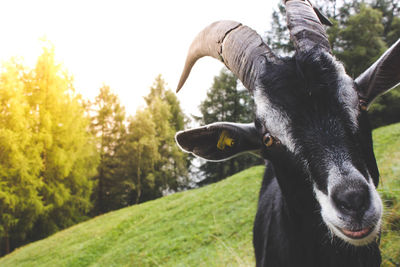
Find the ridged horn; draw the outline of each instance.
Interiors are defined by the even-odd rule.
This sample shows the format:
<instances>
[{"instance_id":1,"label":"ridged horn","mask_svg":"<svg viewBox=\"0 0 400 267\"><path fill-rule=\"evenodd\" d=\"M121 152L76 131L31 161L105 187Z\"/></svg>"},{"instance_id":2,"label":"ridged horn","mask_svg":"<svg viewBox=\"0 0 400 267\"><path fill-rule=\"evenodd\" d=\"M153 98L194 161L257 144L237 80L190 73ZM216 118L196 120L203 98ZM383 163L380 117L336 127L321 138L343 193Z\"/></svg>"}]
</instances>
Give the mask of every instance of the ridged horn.
<instances>
[{"instance_id":1,"label":"ridged horn","mask_svg":"<svg viewBox=\"0 0 400 267\"><path fill-rule=\"evenodd\" d=\"M251 91L254 89L254 84L258 73L263 64L259 64L266 59L268 62L275 63L279 60L272 52L259 35L254 30L235 21L217 21L207 27L198 34L192 43L189 50L181 77L177 88L177 92L181 89L189 75L192 68L197 60L205 56L210 56L219 60L239 78L247 89Z\"/></svg>"},{"instance_id":2,"label":"ridged horn","mask_svg":"<svg viewBox=\"0 0 400 267\"><path fill-rule=\"evenodd\" d=\"M290 32L291 38L295 45L296 51L301 52L306 52L313 48L316 46L318 46L329 53L331 50L329 42L326 33L320 20L320 18L326 19L323 15L318 12L317 14L308 0L284 0L286 7L287 25Z\"/></svg>"},{"instance_id":3,"label":"ridged horn","mask_svg":"<svg viewBox=\"0 0 400 267\"><path fill-rule=\"evenodd\" d=\"M368 106L372 103L375 98L391 89L396 86L400 83L400 39L390 47L376 62L365 71L361 74L355 80L359 93L360 97L367 103L364 103Z\"/></svg>"}]
</instances>

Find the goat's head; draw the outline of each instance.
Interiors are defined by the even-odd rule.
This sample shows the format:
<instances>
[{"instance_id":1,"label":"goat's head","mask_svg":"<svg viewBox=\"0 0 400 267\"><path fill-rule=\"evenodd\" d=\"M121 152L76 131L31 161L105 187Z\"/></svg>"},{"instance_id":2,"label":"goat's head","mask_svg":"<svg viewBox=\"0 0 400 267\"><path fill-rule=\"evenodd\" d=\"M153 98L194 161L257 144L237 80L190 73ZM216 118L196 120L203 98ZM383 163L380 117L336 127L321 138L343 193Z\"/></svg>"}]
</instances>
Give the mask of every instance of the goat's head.
<instances>
[{"instance_id":1,"label":"goat's head","mask_svg":"<svg viewBox=\"0 0 400 267\"><path fill-rule=\"evenodd\" d=\"M265 159L271 160L274 165L295 169L307 180L321 209L321 217L332 233L347 242L356 246L365 245L375 240L379 232L382 213L382 204L376 189L379 179L379 175L372 147L371 131L366 112L368 107L374 98L395 86L400 80L400 40L387 51L375 64L354 80L347 75L342 65L331 54L330 46L321 22L325 20L319 12L315 12L308 1L292 0L286 3L288 26L297 51L293 58L280 58L274 55L258 34L249 28L233 21L221 21L210 25L199 34L191 45L183 73L177 89L182 87L196 61L203 56L211 56L220 60L235 74L254 97L256 122L248 124L239 124L222 122L177 133L176 140L182 149L208 160L224 160L242 152L258 150ZM295 181L284 181L289 184Z\"/></svg>"}]
</instances>

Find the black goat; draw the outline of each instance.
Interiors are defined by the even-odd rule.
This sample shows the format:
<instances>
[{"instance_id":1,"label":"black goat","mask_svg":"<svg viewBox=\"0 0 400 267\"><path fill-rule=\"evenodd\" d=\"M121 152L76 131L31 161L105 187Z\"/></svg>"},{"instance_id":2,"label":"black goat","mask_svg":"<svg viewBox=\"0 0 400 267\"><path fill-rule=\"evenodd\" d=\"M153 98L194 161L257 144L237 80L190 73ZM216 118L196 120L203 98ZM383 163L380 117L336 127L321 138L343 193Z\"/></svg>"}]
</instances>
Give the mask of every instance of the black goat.
<instances>
[{"instance_id":1,"label":"black goat","mask_svg":"<svg viewBox=\"0 0 400 267\"><path fill-rule=\"evenodd\" d=\"M195 61L204 56L211 56L220 60L238 77L254 97L256 118L254 123L240 124L221 122L177 133L176 140L182 149L209 160L224 160L244 151L258 151L266 161L266 169L262 185L254 228L254 243L257 266L379 266L381 262L379 247L380 227L382 215L382 202L376 190L379 180L379 175L373 151L371 132L366 111L372 101L379 95L387 91L400 82L400 40L393 45L381 58L354 81L346 74L342 65L332 56L328 40L320 21L327 22L320 13L315 11L307 0L287 0L286 5L288 26L297 52L293 58L280 58L274 55L258 34L249 28L233 21L221 21L210 25L198 35L191 46L178 88L182 87Z\"/></svg>"}]
</instances>

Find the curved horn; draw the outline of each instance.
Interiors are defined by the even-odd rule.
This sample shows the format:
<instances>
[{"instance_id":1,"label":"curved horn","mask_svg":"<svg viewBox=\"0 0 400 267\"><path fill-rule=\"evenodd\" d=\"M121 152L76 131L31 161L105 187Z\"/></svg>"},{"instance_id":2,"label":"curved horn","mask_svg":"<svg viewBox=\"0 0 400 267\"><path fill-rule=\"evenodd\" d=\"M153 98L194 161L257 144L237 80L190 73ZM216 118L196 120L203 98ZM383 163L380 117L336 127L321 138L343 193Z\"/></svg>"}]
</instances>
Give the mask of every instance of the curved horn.
<instances>
[{"instance_id":1,"label":"curved horn","mask_svg":"<svg viewBox=\"0 0 400 267\"><path fill-rule=\"evenodd\" d=\"M376 62L365 71L356 78L355 82L361 98L364 100L368 108L375 98L384 93L388 91L400 83L400 38L396 43L391 46Z\"/></svg>"},{"instance_id":2,"label":"curved horn","mask_svg":"<svg viewBox=\"0 0 400 267\"><path fill-rule=\"evenodd\" d=\"M319 18L323 14L316 14L311 4L308 0L284 0L286 7L287 24L291 35L291 38L298 52L306 52L313 48L317 46L330 53L330 45L325 31L323 27Z\"/></svg>"},{"instance_id":3,"label":"curved horn","mask_svg":"<svg viewBox=\"0 0 400 267\"><path fill-rule=\"evenodd\" d=\"M197 60L205 56L210 56L220 60L240 79L245 87L251 91L254 87L254 83L259 69L262 65L258 63L265 58L269 62L275 63L279 60L271 51L256 32L248 27L234 21L219 21L210 25L200 32L194 40L190 47L182 74L176 92L180 90L188 77L191 70Z\"/></svg>"}]
</instances>

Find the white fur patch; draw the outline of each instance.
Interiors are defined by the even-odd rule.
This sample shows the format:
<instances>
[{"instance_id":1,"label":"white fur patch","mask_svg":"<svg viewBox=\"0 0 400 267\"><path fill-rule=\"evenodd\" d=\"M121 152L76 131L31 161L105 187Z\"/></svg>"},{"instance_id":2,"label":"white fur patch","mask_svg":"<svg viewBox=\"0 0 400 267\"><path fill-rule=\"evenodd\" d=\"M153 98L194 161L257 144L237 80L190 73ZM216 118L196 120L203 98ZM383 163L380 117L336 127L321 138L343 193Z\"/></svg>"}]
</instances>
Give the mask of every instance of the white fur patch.
<instances>
[{"instance_id":1,"label":"white fur patch","mask_svg":"<svg viewBox=\"0 0 400 267\"><path fill-rule=\"evenodd\" d=\"M353 81L346 73L344 68L342 64L331 55L328 53L325 54L332 59L332 61L335 65L339 80L338 97L339 102L344 105L345 109L350 117L353 127L352 127L355 132L358 128L358 121L357 119L359 115L359 111L358 104L359 104L358 97L356 90L355 90Z\"/></svg>"},{"instance_id":2,"label":"white fur patch","mask_svg":"<svg viewBox=\"0 0 400 267\"><path fill-rule=\"evenodd\" d=\"M262 119L271 135L279 139L283 145L285 145L291 152L296 153L296 147L291 132L291 122L288 116L285 111L279 109L274 106L266 95L262 93L262 90L256 89L254 92L254 99L256 107L257 117Z\"/></svg>"},{"instance_id":3,"label":"white fur patch","mask_svg":"<svg viewBox=\"0 0 400 267\"><path fill-rule=\"evenodd\" d=\"M334 186L340 183L346 183L350 178L348 177L354 177L351 173L359 171L347 162L340 167L332 166L329 172L328 181L327 195L318 189L314 183L314 192L317 200L320 204L321 208L321 215L325 223L333 234L345 241L355 246L361 246L366 245L375 240L380 230L383 206L379 194L378 194L370 176L369 177L368 182L364 180L369 189L371 200L371 208L379 217L377 222L370 234L364 238L358 239L351 239L338 229L345 229L348 227L348 223L342 220L343 218L335 207L332 198L331 193ZM345 171L348 175L343 176L343 169L348 169Z\"/></svg>"}]
</instances>

